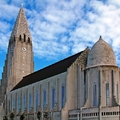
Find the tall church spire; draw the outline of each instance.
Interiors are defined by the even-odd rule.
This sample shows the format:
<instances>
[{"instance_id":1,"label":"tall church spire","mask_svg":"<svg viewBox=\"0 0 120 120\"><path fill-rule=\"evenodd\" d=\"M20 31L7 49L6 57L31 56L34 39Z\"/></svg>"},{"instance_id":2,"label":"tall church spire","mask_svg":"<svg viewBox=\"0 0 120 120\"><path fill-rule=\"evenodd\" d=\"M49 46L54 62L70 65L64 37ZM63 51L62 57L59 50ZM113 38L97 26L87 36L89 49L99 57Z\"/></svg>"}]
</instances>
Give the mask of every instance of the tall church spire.
<instances>
[{"instance_id":1,"label":"tall church spire","mask_svg":"<svg viewBox=\"0 0 120 120\"><path fill-rule=\"evenodd\" d=\"M30 38L29 40L31 40L31 34L30 33L27 22L26 17L25 15L23 6L21 6L20 10L17 17L13 30L11 35L11 39L12 38L16 37L14 38L20 38L21 39L25 37L28 38Z\"/></svg>"},{"instance_id":2,"label":"tall church spire","mask_svg":"<svg viewBox=\"0 0 120 120\"><path fill-rule=\"evenodd\" d=\"M32 38L30 34L30 31L28 27L27 21L24 10L24 9L22 5L21 7L18 14L17 18L12 31L9 43L7 57L6 64L5 66L6 70L4 70L4 72L6 76L5 82L7 87L7 91L10 91L17 83L21 81L23 77L33 72L34 70L33 56L32 45Z\"/></svg>"}]
</instances>

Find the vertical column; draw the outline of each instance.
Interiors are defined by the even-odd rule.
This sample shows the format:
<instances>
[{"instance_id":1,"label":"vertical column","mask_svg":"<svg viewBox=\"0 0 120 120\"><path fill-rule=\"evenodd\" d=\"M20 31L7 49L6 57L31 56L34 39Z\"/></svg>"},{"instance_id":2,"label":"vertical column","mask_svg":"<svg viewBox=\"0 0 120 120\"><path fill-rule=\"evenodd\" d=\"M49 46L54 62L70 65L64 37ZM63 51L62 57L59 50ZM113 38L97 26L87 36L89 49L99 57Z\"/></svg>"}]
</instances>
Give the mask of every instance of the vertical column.
<instances>
[{"instance_id":1,"label":"vertical column","mask_svg":"<svg viewBox=\"0 0 120 120\"><path fill-rule=\"evenodd\" d=\"M78 98L79 106L80 109L83 105L84 99L84 79L82 77L81 65L78 66L78 69L79 73L78 71L79 75L78 78L79 76L79 88L78 91L79 89L78 95L79 93L79 98L78 96L79 100ZM81 96L82 96L82 97L81 98Z\"/></svg>"},{"instance_id":2,"label":"vertical column","mask_svg":"<svg viewBox=\"0 0 120 120\"><path fill-rule=\"evenodd\" d=\"M114 78L115 80L114 75L114 71L112 69L111 73L111 77L112 83L111 81L112 85L111 83L112 91L112 97L111 95L112 99L112 104L110 105L117 106L118 104L114 96L115 94L115 89L113 89L117 87L115 86L115 82ZM111 101L111 100L110 99L110 101Z\"/></svg>"},{"instance_id":3,"label":"vertical column","mask_svg":"<svg viewBox=\"0 0 120 120\"><path fill-rule=\"evenodd\" d=\"M48 100L48 110L50 110L50 107L51 107L50 105L51 105L50 102L52 100L50 99L50 94L52 94L50 93L51 90L50 90L50 81L48 82L48 91L47 91L47 96L46 96ZM48 97L47 96L48 96Z\"/></svg>"},{"instance_id":4,"label":"vertical column","mask_svg":"<svg viewBox=\"0 0 120 120\"><path fill-rule=\"evenodd\" d=\"M32 104L32 108L33 116L33 120L35 120L35 100L34 91L34 87L33 85L32 92L32 99L33 97L32 101L33 99Z\"/></svg>"},{"instance_id":5,"label":"vertical column","mask_svg":"<svg viewBox=\"0 0 120 120\"><path fill-rule=\"evenodd\" d=\"M99 87L99 120L102 120L101 111L101 103L102 95L101 97L102 93L101 90L102 92L102 88L101 81L102 83L101 77L102 79L102 74L100 73L102 73L100 69L98 72Z\"/></svg>"},{"instance_id":6,"label":"vertical column","mask_svg":"<svg viewBox=\"0 0 120 120\"><path fill-rule=\"evenodd\" d=\"M22 89L20 92L20 110L22 113Z\"/></svg>"},{"instance_id":7,"label":"vertical column","mask_svg":"<svg viewBox=\"0 0 120 120\"><path fill-rule=\"evenodd\" d=\"M56 82L56 96L54 97L56 97L55 101L57 102L57 111L59 108L59 79L57 79Z\"/></svg>"},{"instance_id":8,"label":"vertical column","mask_svg":"<svg viewBox=\"0 0 120 120\"><path fill-rule=\"evenodd\" d=\"M77 65L77 109L81 108L80 107L80 94L81 90L79 89L81 89L80 84L81 77L80 79L81 75L80 71L80 67L81 66Z\"/></svg>"},{"instance_id":9,"label":"vertical column","mask_svg":"<svg viewBox=\"0 0 120 120\"><path fill-rule=\"evenodd\" d=\"M40 111L42 111L42 104L41 106L42 102L42 93L40 92L42 92L41 88L41 84L40 83L40 87L39 98L39 103Z\"/></svg>"},{"instance_id":10,"label":"vertical column","mask_svg":"<svg viewBox=\"0 0 120 120\"><path fill-rule=\"evenodd\" d=\"M112 69L111 74L111 79L112 83L111 81L112 85L111 83L112 93L112 104L110 105L114 105L114 71ZM111 101L111 100L110 99L110 101Z\"/></svg>"},{"instance_id":11,"label":"vertical column","mask_svg":"<svg viewBox=\"0 0 120 120\"><path fill-rule=\"evenodd\" d=\"M26 120L28 120L28 87L26 90Z\"/></svg>"},{"instance_id":12,"label":"vertical column","mask_svg":"<svg viewBox=\"0 0 120 120\"><path fill-rule=\"evenodd\" d=\"M12 103L13 101L13 97L11 93L11 112L13 112L13 107Z\"/></svg>"}]
</instances>

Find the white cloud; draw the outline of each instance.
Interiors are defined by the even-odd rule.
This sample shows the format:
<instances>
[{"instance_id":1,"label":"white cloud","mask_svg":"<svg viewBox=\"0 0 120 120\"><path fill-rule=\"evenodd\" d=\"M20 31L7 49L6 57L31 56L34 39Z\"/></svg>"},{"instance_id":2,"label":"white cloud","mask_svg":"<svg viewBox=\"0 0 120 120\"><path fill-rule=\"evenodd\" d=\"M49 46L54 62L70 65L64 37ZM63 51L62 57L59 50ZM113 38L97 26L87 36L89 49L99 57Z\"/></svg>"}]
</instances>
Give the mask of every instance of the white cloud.
<instances>
[{"instance_id":1,"label":"white cloud","mask_svg":"<svg viewBox=\"0 0 120 120\"><path fill-rule=\"evenodd\" d=\"M0 6L0 19L0 25L3 29L0 32L2 32L6 31L6 33L1 33L2 38L0 41L0 45L3 49L7 47L2 44L3 40L5 40L7 44L7 42L9 37L4 35L8 32L9 33L13 24L10 25L9 22L12 23L15 19L18 13L18 9L21 3L22 2L26 8L25 9L30 29L33 37L34 51L35 56L40 57L48 58L49 59L53 59L58 56L72 54L80 51L86 48L87 46L92 47L93 44L98 40L100 35L102 35L103 39L109 43L113 48L117 56L117 60L119 63L120 39L119 41L120 35L120 4L118 0L107 0L104 2L96 0L92 0L89 2L86 0L59 0L61 1L55 0L35 0L37 1L30 0L28 4L25 0L18 0L20 1L13 0L13 1L9 3L3 2L0 1L1 5ZM30 9L27 8L30 7Z\"/></svg>"}]
</instances>

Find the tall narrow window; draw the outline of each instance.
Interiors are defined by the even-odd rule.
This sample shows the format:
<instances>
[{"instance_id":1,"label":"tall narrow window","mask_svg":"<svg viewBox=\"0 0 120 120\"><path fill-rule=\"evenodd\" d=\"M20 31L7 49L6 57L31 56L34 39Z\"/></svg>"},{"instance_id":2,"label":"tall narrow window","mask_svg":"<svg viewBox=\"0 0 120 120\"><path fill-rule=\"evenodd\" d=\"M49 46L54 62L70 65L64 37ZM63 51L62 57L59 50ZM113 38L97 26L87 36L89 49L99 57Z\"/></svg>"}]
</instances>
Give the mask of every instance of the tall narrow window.
<instances>
[{"instance_id":1,"label":"tall narrow window","mask_svg":"<svg viewBox=\"0 0 120 120\"><path fill-rule=\"evenodd\" d=\"M19 37L20 42L22 39L21 34Z\"/></svg>"},{"instance_id":2,"label":"tall narrow window","mask_svg":"<svg viewBox=\"0 0 120 120\"><path fill-rule=\"evenodd\" d=\"M55 88L53 88L52 91L52 110L55 106Z\"/></svg>"},{"instance_id":3,"label":"tall narrow window","mask_svg":"<svg viewBox=\"0 0 120 120\"><path fill-rule=\"evenodd\" d=\"M116 87L116 93L117 103L119 100L119 91L118 93L119 89L118 91L119 87L117 82Z\"/></svg>"},{"instance_id":4,"label":"tall narrow window","mask_svg":"<svg viewBox=\"0 0 120 120\"><path fill-rule=\"evenodd\" d=\"M24 93L23 100L23 108L26 109L26 97Z\"/></svg>"},{"instance_id":5,"label":"tall narrow window","mask_svg":"<svg viewBox=\"0 0 120 120\"><path fill-rule=\"evenodd\" d=\"M96 83L94 83L93 90L93 106L97 106L97 92Z\"/></svg>"},{"instance_id":6,"label":"tall narrow window","mask_svg":"<svg viewBox=\"0 0 120 120\"><path fill-rule=\"evenodd\" d=\"M89 73L86 74L86 71L84 71L84 75L85 74L87 75L83 77L85 77L84 79L84 83L85 95L84 99L85 103L88 97L88 85Z\"/></svg>"},{"instance_id":7,"label":"tall narrow window","mask_svg":"<svg viewBox=\"0 0 120 120\"><path fill-rule=\"evenodd\" d=\"M44 90L43 97L43 107L45 110L46 104L46 90Z\"/></svg>"},{"instance_id":8,"label":"tall narrow window","mask_svg":"<svg viewBox=\"0 0 120 120\"><path fill-rule=\"evenodd\" d=\"M15 99L13 98L12 103L12 107L14 111L15 108Z\"/></svg>"},{"instance_id":9,"label":"tall narrow window","mask_svg":"<svg viewBox=\"0 0 120 120\"><path fill-rule=\"evenodd\" d=\"M18 110L20 110L20 97L18 95Z\"/></svg>"},{"instance_id":10,"label":"tall narrow window","mask_svg":"<svg viewBox=\"0 0 120 120\"><path fill-rule=\"evenodd\" d=\"M10 110L10 99L9 101L9 112Z\"/></svg>"},{"instance_id":11,"label":"tall narrow window","mask_svg":"<svg viewBox=\"0 0 120 120\"><path fill-rule=\"evenodd\" d=\"M106 83L106 104L108 107L109 103L109 83Z\"/></svg>"},{"instance_id":12,"label":"tall narrow window","mask_svg":"<svg viewBox=\"0 0 120 120\"><path fill-rule=\"evenodd\" d=\"M65 102L65 88L66 87L62 86L61 93L62 93L61 98L61 106L63 109Z\"/></svg>"},{"instance_id":13,"label":"tall narrow window","mask_svg":"<svg viewBox=\"0 0 120 120\"><path fill-rule=\"evenodd\" d=\"M32 96L30 92L29 94L29 111L31 109L32 105Z\"/></svg>"},{"instance_id":14,"label":"tall narrow window","mask_svg":"<svg viewBox=\"0 0 120 120\"><path fill-rule=\"evenodd\" d=\"M38 108L38 92L36 92L36 111Z\"/></svg>"},{"instance_id":15,"label":"tall narrow window","mask_svg":"<svg viewBox=\"0 0 120 120\"><path fill-rule=\"evenodd\" d=\"M24 33L24 43L26 40L26 35Z\"/></svg>"}]
</instances>

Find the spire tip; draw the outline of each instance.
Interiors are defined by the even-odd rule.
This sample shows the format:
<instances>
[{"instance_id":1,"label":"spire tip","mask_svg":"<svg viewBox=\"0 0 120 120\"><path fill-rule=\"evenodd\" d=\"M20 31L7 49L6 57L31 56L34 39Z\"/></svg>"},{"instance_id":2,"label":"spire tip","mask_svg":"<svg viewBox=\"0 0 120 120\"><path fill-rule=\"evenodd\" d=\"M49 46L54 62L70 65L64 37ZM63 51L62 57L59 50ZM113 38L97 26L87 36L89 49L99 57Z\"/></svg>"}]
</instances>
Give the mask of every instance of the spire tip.
<instances>
[{"instance_id":1,"label":"spire tip","mask_svg":"<svg viewBox=\"0 0 120 120\"><path fill-rule=\"evenodd\" d=\"M21 5L21 8L25 7L24 6L23 2Z\"/></svg>"}]
</instances>

